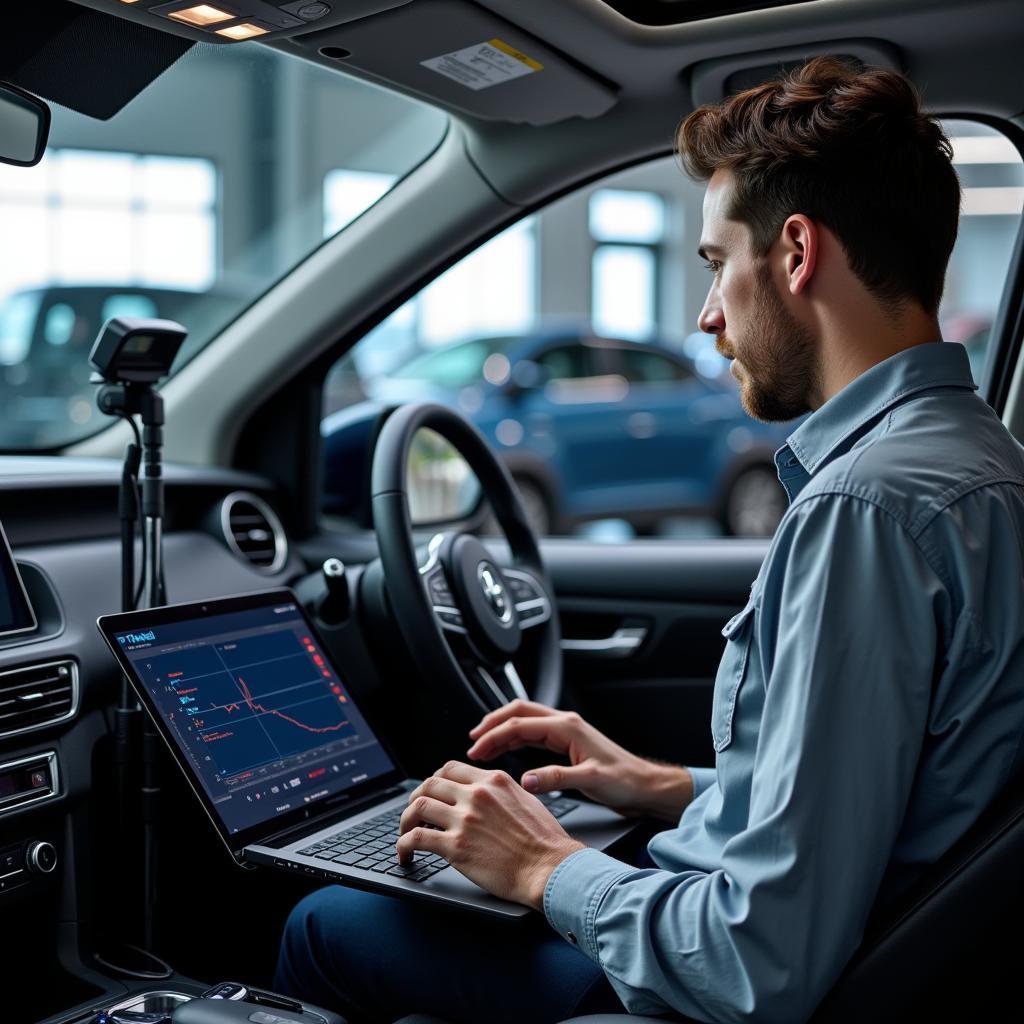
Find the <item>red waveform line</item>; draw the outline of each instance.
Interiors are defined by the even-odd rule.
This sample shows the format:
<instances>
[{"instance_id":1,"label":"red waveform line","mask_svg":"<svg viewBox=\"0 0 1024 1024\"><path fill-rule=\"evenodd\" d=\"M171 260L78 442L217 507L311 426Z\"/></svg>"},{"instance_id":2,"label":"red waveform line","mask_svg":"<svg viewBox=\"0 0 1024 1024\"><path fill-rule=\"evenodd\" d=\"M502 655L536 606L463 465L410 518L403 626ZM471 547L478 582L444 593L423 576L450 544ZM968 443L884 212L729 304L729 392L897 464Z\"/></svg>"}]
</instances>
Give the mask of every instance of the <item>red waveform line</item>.
<instances>
[{"instance_id":1,"label":"red waveform line","mask_svg":"<svg viewBox=\"0 0 1024 1024\"><path fill-rule=\"evenodd\" d=\"M299 721L275 709L268 709L253 700L251 693L241 676L236 678L243 692L244 700L251 710L273 715L283 719L298 727L314 733L324 733L338 730L351 723L346 719L332 726L315 727Z\"/></svg>"}]
</instances>

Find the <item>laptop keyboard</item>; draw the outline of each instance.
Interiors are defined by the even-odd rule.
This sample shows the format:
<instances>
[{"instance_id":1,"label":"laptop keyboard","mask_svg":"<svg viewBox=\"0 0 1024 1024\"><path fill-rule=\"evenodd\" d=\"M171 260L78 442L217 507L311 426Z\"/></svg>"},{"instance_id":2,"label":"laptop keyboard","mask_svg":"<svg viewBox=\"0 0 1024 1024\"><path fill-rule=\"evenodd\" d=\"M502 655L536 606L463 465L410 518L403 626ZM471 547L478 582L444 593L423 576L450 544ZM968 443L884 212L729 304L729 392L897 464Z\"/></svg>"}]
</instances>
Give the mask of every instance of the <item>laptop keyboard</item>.
<instances>
[{"instance_id":1,"label":"laptop keyboard","mask_svg":"<svg viewBox=\"0 0 1024 1024\"><path fill-rule=\"evenodd\" d=\"M406 867L396 862L395 845L399 836L399 826L402 809L389 811L328 836L309 846L299 850L299 854L342 865L350 866L415 881L424 881L450 865L439 855L418 851L412 863ZM580 805L559 795L545 794L538 797L555 818L562 817Z\"/></svg>"}]
</instances>

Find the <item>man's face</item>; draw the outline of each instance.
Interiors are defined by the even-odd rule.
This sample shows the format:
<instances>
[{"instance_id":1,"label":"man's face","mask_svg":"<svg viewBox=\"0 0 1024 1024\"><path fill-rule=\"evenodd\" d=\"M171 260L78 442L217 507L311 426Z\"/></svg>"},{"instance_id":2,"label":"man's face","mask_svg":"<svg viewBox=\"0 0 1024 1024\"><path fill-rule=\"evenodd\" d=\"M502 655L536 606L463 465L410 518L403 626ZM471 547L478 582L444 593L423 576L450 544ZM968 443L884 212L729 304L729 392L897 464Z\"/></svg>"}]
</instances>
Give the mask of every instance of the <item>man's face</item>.
<instances>
[{"instance_id":1,"label":"man's face","mask_svg":"<svg viewBox=\"0 0 1024 1024\"><path fill-rule=\"evenodd\" d=\"M705 196L703 211L703 233L699 251L715 277L698 321L701 330L717 335L716 348L725 357L733 360L731 371L741 385L741 402L748 415L766 422L789 421L810 410L810 395L816 390L819 373L816 342L810 331L796 320L784 303L773 275L772 253L762 257L754 253L749 227L727 217L734 183L730 171L717 171L710 180Z\"/></svg>"}]
</instances>

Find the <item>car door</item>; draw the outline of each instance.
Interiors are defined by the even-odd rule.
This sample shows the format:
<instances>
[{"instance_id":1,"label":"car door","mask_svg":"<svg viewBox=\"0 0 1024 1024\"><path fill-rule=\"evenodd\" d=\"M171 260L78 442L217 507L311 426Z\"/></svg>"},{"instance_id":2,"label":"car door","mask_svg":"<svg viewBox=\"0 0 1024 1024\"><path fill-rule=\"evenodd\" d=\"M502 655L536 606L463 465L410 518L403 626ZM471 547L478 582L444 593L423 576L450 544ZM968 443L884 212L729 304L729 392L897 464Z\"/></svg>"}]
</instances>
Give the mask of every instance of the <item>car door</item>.
<instances>
[{"instance_id":1,"label":"car door","mask_svg":"<svg viewBox=\"0 0 1024 1024\"><path fill-rule=\"evenodd\" d=\"M625 382L627 392L617 411L619 426L606 452L609 484L620 492L619 504L626 509L692 509L711 505L722 463L721 425L724 417L732 417L738 411L735 398L722 390L711 388L685 364L665 353L641 346L619 343L606 346L611 371Z\"/></svg>"},{"instance_id":2,"label":"car door","mask_svg":"<svg viewBox=\"0 0 1024 1024\"><path fill-rule=\"evenodd\" d=\"M537 385L520 392L517 411L525 434L523 443L547 461L560 481L562 510L570 516L590 516L604 514L612 508L604 491L608 487L607 450L617 439L626 393L622 380L613 374L602 349L588 343L573 340L543 349L533 357L541 375Z\"/></svg>"}]
</instances>

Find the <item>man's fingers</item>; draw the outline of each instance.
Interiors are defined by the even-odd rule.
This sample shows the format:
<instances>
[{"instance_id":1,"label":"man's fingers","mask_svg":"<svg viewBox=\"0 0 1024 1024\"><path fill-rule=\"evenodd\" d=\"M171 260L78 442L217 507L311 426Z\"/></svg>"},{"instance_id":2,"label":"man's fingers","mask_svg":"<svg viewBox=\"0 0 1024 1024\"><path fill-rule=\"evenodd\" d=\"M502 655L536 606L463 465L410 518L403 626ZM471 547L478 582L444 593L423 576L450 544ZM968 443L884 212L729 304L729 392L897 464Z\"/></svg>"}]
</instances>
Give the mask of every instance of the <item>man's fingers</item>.
<instances>
[{"instance_id":1,"label":"man's fingers","mask_svg":"<svg viewBox=\"0 0 1024 1024\"><path fill-rule=\"evenodd\" d=\"M453 805L457 802L460 792L461 784L450 780L439 775L434 775L423 781L415 790L410 793L408 803L423 795Z\"/></svg>"},{"instance_id":2,"label":"man's fingers","mask_svg":"<svg viewBox=\"0 0 1024 1024\"><path fill-rule=\"evenodd\" d=\"M487 775L487 771L458 761L450 761L435 772L435 776L456 783L468 784L483 781Z\"/></svg>"},{"instance_id":3,"label":"man's fingers","mask_svg":"<svg viewBox=\"0 0 1024 1024\"><path fill-rule=\"evenodd\" d=\"M469 737L474 740L489 730L505 721L511 717L541 716L555 714L554 709L540 703L517 699L488 714L469 732Z\"/></svg>"},{"instance_id":4,"label":"man's fingers","mask_svg":"<svg viewBox=\"0 0 1024 1024\"><path fill-rule=\"evenodd\" d=\"M521 784L524 789L533 794L539 794L569 788L578 788L593 780L594 774L592 768L586 764L575 766L548 766L530 770L522 775Z\"/></svg>"},{"instance_id":5,"label":"man's fingers","mask_svg":"<svg viewBox=\"0 0 1024 1024\"><path fill-rule=\"evenodd\" d=\"M572 726L564 716L547 716L543 717L512 717L483 734L467 752L467 756L477 760L490 760L510 750L525 746L539 746L558 753L566 753L569 748Z\"/></svg>"},{"instance_id":6,"label":"man's fingers","mask_svg":"<svg viewBox=\"0 0 1024 1024\"><path fill-rule=\"evenodd\" d=\"M414 852L418 850L437 854L451 860L449 848L451 839L446 832L418 826L401 835L396 844L396 851L399 863L406 865L412 861Z\"/></svg>"},{"instance_id":7,"label":"man's fingers","mask_svg":"<svg viewBox=\"0 0 1024 1024\"><path fill-rule=\"evenodd\" d=\"M401 815L399 833L403 834L423 823L448 828L456 821L456 811L452 805L421 795L410 802Z\"/></svg>"}]
</instances>

